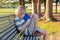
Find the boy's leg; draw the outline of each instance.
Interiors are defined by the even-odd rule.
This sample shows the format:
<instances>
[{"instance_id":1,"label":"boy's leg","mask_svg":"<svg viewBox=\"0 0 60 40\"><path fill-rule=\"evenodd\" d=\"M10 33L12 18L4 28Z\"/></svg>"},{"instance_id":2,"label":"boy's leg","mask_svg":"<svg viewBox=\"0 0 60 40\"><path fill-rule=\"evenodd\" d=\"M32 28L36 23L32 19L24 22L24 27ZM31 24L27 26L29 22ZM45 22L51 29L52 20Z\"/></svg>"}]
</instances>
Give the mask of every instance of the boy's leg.
<instances>
[{"instance_id":1,"label":"boy's leg","mask_svg":"<svg viewBox=\"0 0 60 40\"><path fill-rule=\"evenodd\" d=\"M46 40L48 40L48 33L47 32L43 30L39 30L42 34L43 35L43 39Z\"/></svg>"},{"instance_id":2,"label":"boy's leg","mask_svg":"<svg viewBox=\"0 0 60 40\"><path fill-rule=\"evenodd\" d=\"M46 32L44 33L43 34L43 38L44 40L48 40L49 36L48 38L48 33Z\"/></svg>"},{"instance_id":3,"label":"boy's leg","mask_svg":"<svg viewBox=\"0 0 60 40\"><path fill-rule=\"evenodd\" d=\"M43 39L46 40L48 39L48 33L46 31L38 29L37 24L38 19L38 15L36 14L34 14L34 18L33 16L35 22L35 26L38 31L41 31L39 32L43 34Z\"/></svg>"},{"instance_id":4,"label":"boy's leg","mask_svg":"<svg viewBox=\"0 0 60 40\"><path fill-rule=\"evenodd\" d=\"M38 14L33 14L34 24L35 27L37 27L38 18Z\"/></svg>"},{"instance_id":5,"label":"boy's leg","mask_svg":"<svg viewBox=\"0 0 60 40\"><path fill-rule=\"evenodd\" d=\"M48 40L48 33L45 31L38 28L35 28L35 30L36 30L42 34L43 35L43 39L46 40Z\"/></svg>"}]
</instances>

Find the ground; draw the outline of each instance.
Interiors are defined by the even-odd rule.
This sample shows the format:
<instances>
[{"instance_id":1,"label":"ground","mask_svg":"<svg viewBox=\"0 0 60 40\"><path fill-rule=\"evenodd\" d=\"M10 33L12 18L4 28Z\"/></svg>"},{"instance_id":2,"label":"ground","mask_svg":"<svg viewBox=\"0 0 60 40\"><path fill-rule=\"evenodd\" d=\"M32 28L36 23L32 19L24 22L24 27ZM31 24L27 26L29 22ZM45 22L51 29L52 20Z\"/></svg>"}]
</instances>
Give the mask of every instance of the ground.
<instances>
[{"instance_id":1,"label":"ground","mask_svg":"<svg viewBox=\"0 0 60 40\"><path fill-rule=\"evenodd\" d=\"M60 38L60 22L49 22L47 23L42 21L38 21L38 27L43 30L46 30L48 32L49 36L50 39L48 40L59 40Z\"/></svg>"}]
</instances>

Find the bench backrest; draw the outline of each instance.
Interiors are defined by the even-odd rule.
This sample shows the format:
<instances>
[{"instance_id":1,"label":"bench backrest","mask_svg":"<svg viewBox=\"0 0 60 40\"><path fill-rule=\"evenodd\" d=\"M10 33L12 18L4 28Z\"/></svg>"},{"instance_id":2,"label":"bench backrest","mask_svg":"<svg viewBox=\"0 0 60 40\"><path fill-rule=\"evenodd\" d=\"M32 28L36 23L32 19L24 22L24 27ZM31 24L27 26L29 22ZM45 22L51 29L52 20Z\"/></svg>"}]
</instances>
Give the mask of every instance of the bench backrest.
<instances>
[{"instance_id":1,"label":"bench backrest","mask_svg":"<svg viewBox=\"0 0 60 40\"><path fill-rule=\"evenodd\" d=\"M14 40L12 39L16 36L17 32L16 28L14 24L14 15L8 15L10 16L6 16L2 17L1 15L0 20L0 39L3 40Z\"/></svg>"}]
</instances>

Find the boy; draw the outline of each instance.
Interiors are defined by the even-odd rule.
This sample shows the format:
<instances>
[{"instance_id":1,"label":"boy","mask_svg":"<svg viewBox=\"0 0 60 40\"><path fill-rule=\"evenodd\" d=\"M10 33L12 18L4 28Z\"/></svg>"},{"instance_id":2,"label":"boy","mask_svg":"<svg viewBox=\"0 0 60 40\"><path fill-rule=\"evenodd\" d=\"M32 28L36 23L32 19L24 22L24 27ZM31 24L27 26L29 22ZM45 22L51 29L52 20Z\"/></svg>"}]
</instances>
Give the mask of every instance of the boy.
<instances>
[{"instance_id":1,"label":"boy","mask_svg":"<svg viewBox=\"0 0 60 40\"><path fill-rule=\"evenodd\" d=\"M47 39L47 32L43 30L38 29L37 26L38 15L36 14L32 14L34 15L30 18L31 17L27 14L26 13L25 15L26 11L23 7L22 5L19 7L18 8L16 11L16 18L15 19L16 23L15 23L19 31L23 32L25 29L27 25L29 25L29 23L32 21L29 19L33 18L34 20L34 25L32 26L30 26L29 27L31 33L34 31L35 34L36 32L40 34L40 33L43 34L44 34L45 40ZM30 24L31 25L33 24ZM21 29L22 29L22 30L21 31ZM32 29L32 30L31 31L31 29Z\"/></svg>"}]
</instances>

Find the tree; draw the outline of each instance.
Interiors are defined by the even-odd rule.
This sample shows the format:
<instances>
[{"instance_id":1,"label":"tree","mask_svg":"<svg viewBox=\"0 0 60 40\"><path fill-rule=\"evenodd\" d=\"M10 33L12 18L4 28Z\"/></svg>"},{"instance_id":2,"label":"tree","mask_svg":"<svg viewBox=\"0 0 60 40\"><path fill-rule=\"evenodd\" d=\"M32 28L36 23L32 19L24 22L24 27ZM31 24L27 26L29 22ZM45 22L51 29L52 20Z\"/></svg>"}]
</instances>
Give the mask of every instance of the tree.
<instances>
[{"instance_id":1,"label":"tree","mask_svg":"<svg viewBox=\"0 0 60 40\"><path fill-rule=\"evenodd\" d=\"M44 0L44 6L45 10L44 8L44 12L45 14L46 6L46 0Z\"/></svg>"},{"instance_id":2,"label":"tree","mask_svg":"<svg viewBox=\"0 0 60 40\"><path fill-rule=\"evenodd\" d=\"M19 0L20 4L23 4L21 5L25 6L25 0Z\"/></svg>"},{"instance_id":3,"label":"tree","mask_svg":"<svg viewBox=\"0 0 60 40\"><path fill-rule=\"evenodd\" d=\"M41 3L44 3L44 12L45 14L46 6L46 0L41 0Z\"/></svg>"},{"instance_id":4,"label":"tree","mask_svg":"<svg viewBox=\"0 0 60 40\"><path fill-rule=\"evenodd\" d=\"M37 0L32 0L32 14L35 13L37 13Z\"/></svg>"},{"instance_id":5,"label":"tree","mask_svg":"<svg viewBox=\"0 0 60 40\"><path fill-rule=\"evenodd\" d=\"M59 1L60 0L56 0L56 14L57 12L57 4Z\"/></svg>"},{"instance_id":6,"label":"tree","mask_svg":"<svg viewBox=\"0 0 60 40\"><path fill-rule=\"evenodd\" d=\"M5 2L7 0L0 0L0 6L2 6Z\"/></svg>"},{"instance_id":7,"label":"tree","mask_svg":"<svg viewBox=\"0 0 60 40\"><path fill-rule=\"evenodd\" d=\"M40 18L41 16L41 0L38 0L37 8L37 12L39 16Z\"/></svg>"},{"instance_id":8,"label":"tree","mask_svg":"<svg viewBox=\"0 0 60 40\"><path fill-rule=\"evenodd\" d=\"M31 0L28 0L28 3L31 3Z\"/></svg>"},{"instance_id":9,"label":"tree","mask_svg":"<svg viewBox=\"0 0 60 40\"><path fill-rule=\"evenodd\" d=\"M43 15L43 20L45 20L47 22L51 20L53 20L52 11L52 0L46 0L46 10L44 16Z\"/></svg>"}]
</instances>

